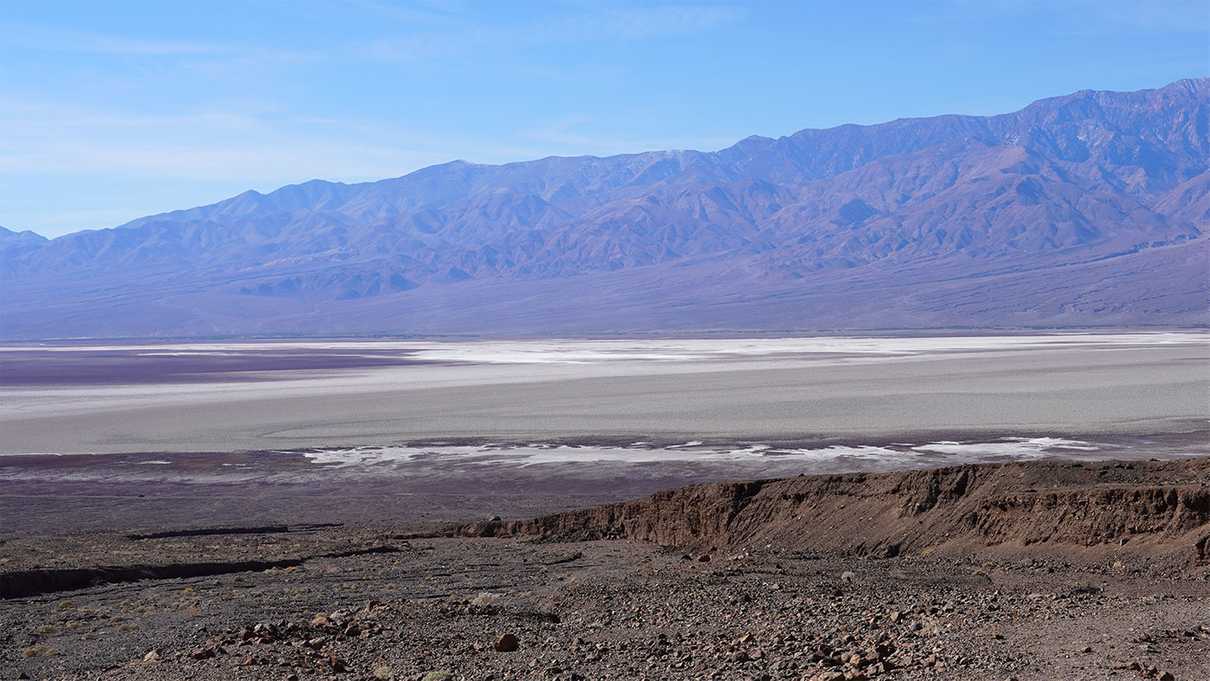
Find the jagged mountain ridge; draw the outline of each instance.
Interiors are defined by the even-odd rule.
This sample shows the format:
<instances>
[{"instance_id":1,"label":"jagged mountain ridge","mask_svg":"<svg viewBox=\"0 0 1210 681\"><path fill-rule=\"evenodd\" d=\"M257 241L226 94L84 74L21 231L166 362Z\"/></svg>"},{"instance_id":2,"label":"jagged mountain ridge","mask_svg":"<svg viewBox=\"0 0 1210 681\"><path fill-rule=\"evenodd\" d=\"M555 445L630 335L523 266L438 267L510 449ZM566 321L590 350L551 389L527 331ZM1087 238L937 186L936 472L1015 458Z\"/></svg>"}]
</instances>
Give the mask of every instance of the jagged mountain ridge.
<instances>
[{"instance_id":1,"label":"jagged mountain ridge","mask_svg":"<svg viewBox=\"0 0 1210 681\"><path fill-rule=\"evenodd\" d=\"M627 328L634 311L614 320L606 308L590 324L542 299L595 278L621 292L632 282L658 281L672 289L645 294L657 310L642 310L652 328L777 326L777 319L753 320L755 308L803 328L849 327L835 282L850 281L924 297L940 273L949 282L997 275L1059 276L1057 268L1089 268L1100 260L1158 254L1180 265L1193 286L1176 291L1139 282L1163 304L1140 314L1126 300L1099 300L1100 283L1071 301L1065 316L1044 313L1029 295L1015 306L986 290L988 309L1009 308L1015 324L1205 323L1205 230L1210 218L1210 78L1131 93L1088 91L1040 101L1014 113L988 117L944 116L801 132L779 139L751 137L719 152L667 151L608 157L556 157L492 167L456 161L385 181L357 184L312 181L264 194L249 192L212 205L142 218L115 229L82 232L43 242L0 235L0 277L11 294L0 306L4 335L69 335L306 332L308 315L319 332L364 332L604 330ZM125 307L154 290L168 318L122 321ZM443 323L439 302L498 310L474 323ZM986 326L985 316L959 310L931 317L926 325ZM508 302L521 296L550 312L519 327ZM110 305L116 315L88 322L98 304ZM826 292L827 305L811 305L812 291ZM53 314L67 314L72 322L57 326ZM712 307L736 310L730 319Z\"/></svg>"}]
</instances>

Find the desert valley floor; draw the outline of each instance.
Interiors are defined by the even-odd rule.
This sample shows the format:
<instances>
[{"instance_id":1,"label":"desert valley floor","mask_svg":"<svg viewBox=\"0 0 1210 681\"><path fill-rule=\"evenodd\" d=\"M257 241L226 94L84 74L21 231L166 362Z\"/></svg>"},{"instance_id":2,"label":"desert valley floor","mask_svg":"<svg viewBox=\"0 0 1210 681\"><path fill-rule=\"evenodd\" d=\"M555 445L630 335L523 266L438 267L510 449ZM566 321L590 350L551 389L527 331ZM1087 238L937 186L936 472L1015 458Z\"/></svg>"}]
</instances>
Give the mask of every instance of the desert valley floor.
<instances>
[{"instance_id":1,"label":"desert valley floor","mask_svg":"<svg viewBox=\"0 0 1210 681\"><path fill-rule=\"evenodd\" d=\"M807 679L1210 678L1210 334L1167 332L977 336L550 340L355 340L9 344L0 351L0 678L359 678L780 678Z\"/></svg>"}]
</instances>

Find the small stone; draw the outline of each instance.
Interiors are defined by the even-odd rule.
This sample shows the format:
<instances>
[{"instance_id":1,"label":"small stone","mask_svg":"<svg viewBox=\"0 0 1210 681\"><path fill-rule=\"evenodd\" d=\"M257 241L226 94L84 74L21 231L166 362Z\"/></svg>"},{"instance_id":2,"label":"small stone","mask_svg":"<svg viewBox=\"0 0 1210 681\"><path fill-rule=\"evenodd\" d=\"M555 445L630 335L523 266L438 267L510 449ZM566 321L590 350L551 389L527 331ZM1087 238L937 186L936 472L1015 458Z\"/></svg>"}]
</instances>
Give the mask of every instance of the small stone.
<instances>
[{"instance_id":1,"label":"small stone","mask_svg":"<svg viewBox=\"0 0 1210 681\"><path fill-rule=\"evenodd\" d=\"M422 676L422 681L448 681L454 677L451 673L444 671L431 671ZM386 679L390 677L382 677Z\"/></svg>"},{"instance_id":2,"label":"small stone","mask_svg":"<svg viewBox=\"0 0 1210 681\"><path fill-rule=\"evenodd\" d=\"M494 645L495 652L512 652L519 649L519 639L513 634L507 633L500 636L496 641Z\"/></svg>"},{"instance_id":3,"label":"small stone","mask_svg":"<svg viewBox=\"0 0 1210 681\"><path fill-rule=\"evenodd\" d=\"M856 580L856 574L850 571L844 571L840 576L841 581L846 584L851 583Z\"/></svg>"},{"instance_id":4,"label":"small stone","mask_svg":"<svg viewBox=\"0 0 1210 681\"><path fill-rule=\"evenodd\" d=\"M315 627L323 627L329 625L330 621L327 615L321 612L313 617L310 622L310 626Z\"/></svg>"},{"instance_id":5,"label":"small stone","mask_svg":"<svg viewBox=\"0 0 1210 681\"><path fill-rule=\"evenodd\" d=\"M158 662L162 659L160 654L158 650L152 650L147 653L143 656L143 661L151 663Z\"/></svg>"}]
</instances>

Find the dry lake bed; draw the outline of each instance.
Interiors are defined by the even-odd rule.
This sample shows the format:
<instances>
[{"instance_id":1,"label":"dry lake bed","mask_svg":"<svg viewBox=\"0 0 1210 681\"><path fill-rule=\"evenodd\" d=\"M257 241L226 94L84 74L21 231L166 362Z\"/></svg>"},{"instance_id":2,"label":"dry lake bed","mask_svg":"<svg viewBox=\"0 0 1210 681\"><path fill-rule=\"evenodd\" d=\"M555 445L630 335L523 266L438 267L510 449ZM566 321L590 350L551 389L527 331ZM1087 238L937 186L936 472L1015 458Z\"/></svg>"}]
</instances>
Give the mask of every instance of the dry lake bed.
<instances>
[{"instance_id":1,"label":"dry lake bed","mask_svg":"<svg viewBox=\"0 0 1210 681\"><path fill-rule=\"evenodd\" d=\"M694 482L818 473L887 470L1054 457L1085 460L1180 457L1210 453L1210 334L1193 332L936 337L458 341L375 340L12 344L0 347L0 495L11 532L50 530L64 522L72 527L183 524L200 515L220 523L246 516L303 521L445 520L496 514L522 515L626 498Z\"/></svg>"},{"instance_id":2,"label":"dry lake bed","mask_svg":"<svg viewBox=\"0 0 1210 681\"><path fill-rule=\"evenodd\" d=\"M1000 434L1172 432L1178 422L1206 422L1210 414L1210 333L1138 333L918 338L822 338L597 341L340 341L129 344L0 345L0 453L106 453L141 451L220 451L390 444L420 439L552 440L608 438L855 439L909 433L983 432Z\"/></svg>"}]
</instances>

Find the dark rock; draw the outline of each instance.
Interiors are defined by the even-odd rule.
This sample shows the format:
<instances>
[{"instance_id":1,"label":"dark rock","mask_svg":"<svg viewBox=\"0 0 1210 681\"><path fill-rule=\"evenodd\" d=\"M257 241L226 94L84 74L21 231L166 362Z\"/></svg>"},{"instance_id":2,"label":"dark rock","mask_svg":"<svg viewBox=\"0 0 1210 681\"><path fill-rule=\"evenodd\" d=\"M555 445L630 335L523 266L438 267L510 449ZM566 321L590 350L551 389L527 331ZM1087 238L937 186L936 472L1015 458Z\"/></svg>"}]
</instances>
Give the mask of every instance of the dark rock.
<instances>
[{"instance_id":1,"label":"dark rock","mask_svg":"<svg viewBox=\"0 0 1210 681\"><path fill-rule=\"evenodd\" d=\"M509 633L505 633L498 638L493 646L496 652L512 652L519 649L519 639L513 634Z\"/></svg>"}]
</instances>

